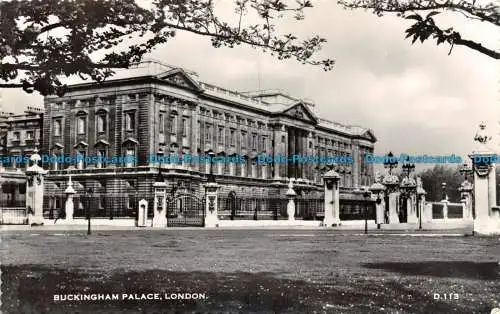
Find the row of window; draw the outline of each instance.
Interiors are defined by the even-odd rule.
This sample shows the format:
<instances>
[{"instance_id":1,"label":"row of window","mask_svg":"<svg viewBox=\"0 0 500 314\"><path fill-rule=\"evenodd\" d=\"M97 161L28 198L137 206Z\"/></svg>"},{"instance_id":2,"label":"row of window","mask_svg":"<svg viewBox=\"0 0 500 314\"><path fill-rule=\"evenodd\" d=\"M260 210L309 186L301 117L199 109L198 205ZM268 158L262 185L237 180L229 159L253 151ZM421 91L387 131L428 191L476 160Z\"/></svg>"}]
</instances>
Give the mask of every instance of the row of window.
<instances>
[{"instance_id":1,"label":"row of window","mask_svg":"<svg viewBox=\"0 0 500 314\"><path fill-rule=\"evenodd\" d=\"M332 139L331 139L319 137L317 139L317 143L320 145L324 145L333 147L337 147L341 149L345 149L348 150L352 149L352 144L347 143L343 142L339 142Z\"/></svg>"},{"instance_id":2,"label":"row of window","mask_svg":"<svg viewBox=\"0 0 500 314\"><path fill-rule=\"evenodd\" d=\"M18 142L21 141L21 132L19 131L13 131L12 134L11 140L14 142ZM26 135L24 139L27 140L34 140L35 138L35 131L31 130L29 130L25 132Z\"/></svg>"}]
</instances>

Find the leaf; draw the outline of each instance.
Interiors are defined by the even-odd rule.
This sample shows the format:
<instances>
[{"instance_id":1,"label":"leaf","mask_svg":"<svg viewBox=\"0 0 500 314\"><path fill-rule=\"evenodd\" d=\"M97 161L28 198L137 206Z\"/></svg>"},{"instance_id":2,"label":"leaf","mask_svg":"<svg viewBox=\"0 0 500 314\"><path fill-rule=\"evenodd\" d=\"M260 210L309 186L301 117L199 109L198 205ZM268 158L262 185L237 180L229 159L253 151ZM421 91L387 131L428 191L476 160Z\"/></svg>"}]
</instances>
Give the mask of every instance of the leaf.
<instances>
[{"instance_id":1,"label":"leaf","mask_svg":"<svg viewBox=\"0 0 500 314\"><path fill-rule=\"evenodd\" d=\"M440 14L442 12L435 11L433 11L429 13L426 17L426 19L428 19L432 17L433 16Z\"/></svg>"},{"instance_id":2,"label":"leaf","mask_svg":"<svg viewBox=\"0 0 500 314\"><path fill-rule=\"evenodd\" d=\"M420 15L416 14L413 15L411 15L404 18L407 19L411 19L419 21L423 21L423 19Z\"/></svg>"}]
</instances>

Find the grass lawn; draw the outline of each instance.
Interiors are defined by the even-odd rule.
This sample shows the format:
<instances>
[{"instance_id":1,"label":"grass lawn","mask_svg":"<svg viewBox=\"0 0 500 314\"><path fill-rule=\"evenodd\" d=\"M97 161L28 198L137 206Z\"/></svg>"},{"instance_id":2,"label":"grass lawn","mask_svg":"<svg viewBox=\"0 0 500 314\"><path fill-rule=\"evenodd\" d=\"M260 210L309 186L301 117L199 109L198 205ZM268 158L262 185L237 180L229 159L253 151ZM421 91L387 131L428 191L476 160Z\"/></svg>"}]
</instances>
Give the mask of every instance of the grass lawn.
<instances>
[{"instance_id":1,"label":"grass lawn","mask_svg":"<svg viewBox=\"0 0 500 314\"><path fill-rule=\"evenodd\" d=\"M82 231L50 231L41 230L1 232L2 313L270 313L489 313L493 307L500 307L500 239L496 237L417 237L396 235L368 236L345 232L322 230L226 230L96 231L89 237ZM130 293L158 293L162 295L176 293L205 293L207 298L202 300L167 300L53 301L55 294ZM433 299L436 292L442 296L440 300Z\"/></svg>"}]
</instances>

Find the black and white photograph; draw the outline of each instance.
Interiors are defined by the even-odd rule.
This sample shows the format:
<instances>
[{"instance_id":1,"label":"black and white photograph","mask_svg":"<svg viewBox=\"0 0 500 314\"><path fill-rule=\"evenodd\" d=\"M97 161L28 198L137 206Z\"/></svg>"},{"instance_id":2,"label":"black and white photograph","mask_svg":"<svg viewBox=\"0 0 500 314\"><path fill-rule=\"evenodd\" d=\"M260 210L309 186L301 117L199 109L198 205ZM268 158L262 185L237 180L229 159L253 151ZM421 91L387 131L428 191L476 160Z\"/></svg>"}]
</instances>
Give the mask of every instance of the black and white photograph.
<instances>
[{"instance_id":1,"label":"black and white photograph","mask_svg":"<svg viewBox=\"0 0 500 314\"><path fill-rule=\"evenodd\" d=\"M491 0L0 0L0 314L166 313L266 313L395 313L400 314L457 313L500 314L500 2Z\"/></svg>"}]
</instances>

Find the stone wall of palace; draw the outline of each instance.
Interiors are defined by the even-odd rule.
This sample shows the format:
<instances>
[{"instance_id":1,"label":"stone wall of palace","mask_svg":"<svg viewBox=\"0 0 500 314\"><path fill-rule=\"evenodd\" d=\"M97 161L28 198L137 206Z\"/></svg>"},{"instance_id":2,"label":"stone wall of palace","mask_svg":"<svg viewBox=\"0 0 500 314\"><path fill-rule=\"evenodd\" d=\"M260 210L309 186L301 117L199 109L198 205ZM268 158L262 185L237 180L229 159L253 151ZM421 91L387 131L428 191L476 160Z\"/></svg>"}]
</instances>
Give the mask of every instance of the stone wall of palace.
<instances>
[{"instance_id":1,"label":"stone wall of palace","mask_svg":"<svg viewBox=\"0 0 500 314\"><path fill-rule=\"evenodd\" d=\"M373 181L373 167L362 163L364 153L373 153L374 142L335 129L316 125L303 116L294 117L277 115L263 106L254 106L207 95L182 85L174 85L146 79L142 81L132 80L105 85L86 85L73 89L63 97L46 97L45 102L45 113L43 117L42 148L41 153L53 156L71 156L75 158L80 154L87 156L134 156L137 162L105 165L77 163L60 165L44 164L45 169L49 170L47 192L55 194L63 192L70 174L78 194L90 189L95 193L122 193L152 195L152 185L156 179L160 166L170 190L183 189L200 195L204 193L202 186L208 176L210 166L203 163L186 163L176 166L160 164L151 160L150 156L187 155L202 155L212 152L219 157L240 155L246 158L246 163L213 164L213 172L222 186L220 192L225 195L232 191L237 194L254 196L285 195L287 176L301 179L297 187L307 193L322 190L321 175L325 168L313 163L295 166L288 164L258 165L255 158L260 154L271 156L297 154L323 156L339 155L352 157L355 163L339 168L343 187L351 188L358 185L370 185Z\"/></svg>"}]
</instances>

